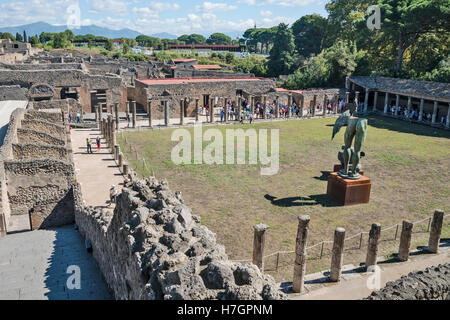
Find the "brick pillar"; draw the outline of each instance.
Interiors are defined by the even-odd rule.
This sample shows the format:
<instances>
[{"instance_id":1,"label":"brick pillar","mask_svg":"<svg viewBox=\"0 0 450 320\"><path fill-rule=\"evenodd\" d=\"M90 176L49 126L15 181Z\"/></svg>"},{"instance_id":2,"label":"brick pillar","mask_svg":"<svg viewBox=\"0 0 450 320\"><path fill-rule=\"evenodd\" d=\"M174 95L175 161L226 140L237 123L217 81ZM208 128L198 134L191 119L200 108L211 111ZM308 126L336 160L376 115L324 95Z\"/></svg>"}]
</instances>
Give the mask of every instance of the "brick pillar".
<instances>
[{"instance_id":1,"label":"brick pillar","mask_svg":"<svg viewBox=\"0 0 450 320\"><path fill-rule=\"evenodd\" d=\"M423 120L423 116L424 104L424 99L421 99L420 102L420 107L418 120L421 121Z\"/></svg>"},{"instance_id":2,"label":"brick pillar","mask_svg":"<svg viewBox=\"0 0 450 320\"><path fill-rule=\"evenodd\" d=\"M369 234L368 246L366 258L365 267L367 271L370 271L371 267L375 266L377 263L378 244L381 233L381 225L376 223L372 225Z\"/></svg>"},{"instance_id":3,"label":"brick pillar","mask_svg":"<svg viewBox=\"0 0 450 320\"><path fill-rule=\"evenodd\" d=\"M378 91L375 91L374 96L373 112L375 112L377 110L378 96Z\"/></svg>"},{"instance_id":4,"label":"brick pillar","mask_svg":"<svg viewBox=\"0 0 450 320\"><path fill-rule=\"evenodd\" d=\"M262 271L264 270L264 266L263 259L264 255L265 237L265 231L269 229L269 226L268 226L264 224L258 224L253 227L254 229L253 253L253 264L255 264Z\"/></svg>"},{"instance_id":5,"label":"brick pillar","mask_svg":"<svg viewBox=\"0 0 450 320\"><path fill-rule=\"evenodd\" d=\"M443 222L444 212L441 210L435 210L432 221L431 225L429 241L427 251L433 253L438 253L439 244L440 240Z\"/></svg>"},{"instance_id":6,"label":"brick pillar","mask_svg":"<svg viewBox=\"0 0 450 320\"><path fill-rule=\"evenodd\" d=\"M126 116L128 119L129 115L130 105L130 101L126 101Z\"/></svg>"},{"instance_id":7,"label":"brick pillar","mask_svg":"<svg viewBox=\"0 0 450 320\"><path fill-rule=\"evenodd\" d=\"M436 122L437 115L438 105L438 101L436 100L435 99L434 104L432 119L432 124L435 124Z\"/></svg>"},{"instance_id":8,"label":"brick pillar","mask_svg":"<svg viewBox=\"0 0 450 320\"><path fill-rule=\"evenodd\" d=\"M164 112L165 126L169 126L169 103L167 99L165 102L164 100Z\"/></svg>"},{"instance_id":9,"label":"brick pillar","mask_svg":"<svg viewBox=\"0 0 450 320\"><path fill-rule=\"evenodd\" d=\"M400 95L397 94L396 97L395 112L395 116L399 115L398 114L398 109L399 105Z\"/></svg>"},{"instance_id":10,"label":"brick pillar","mask_svg":"<svg viewBox=\"0 0 450 320\"><path fill-rule=\"evenodd\" d=\"M403 221L402 226L402 230L400 240L399 250L398 255L398 259L401 261L407 261L409 258L409 252L410 248L413 225L413 224L408 221Z\"/></svg>"},{"instance_id":11,"label":"brick pillar","mask_svg":"<svg viewBox=\"0 0 450 320\"><path fill-rule=\"evenodd\" d=\"M184 99L183 99L181 100L180 101L180 125L184 125Z\"/></svg>"},{"instance_id":12,"label":"brick pillar","mask_svg":"<svg viewBox=\"0 0 450 320\"><path fill-rule=\"evenodd\" d=\"M148 110L147 109L149 120L149 126L150 128L154 127L152 125L152 102L151 100L147 102L147 106Z\"/></svg>"},{"instance_id":13,"label":"brick pillar","mask_svg":"<svg viewBox=\"0 0 450 320\"><path fill-rule=\"evenodd\" d=\"M310 216L304 215L298 217L298 227L296 240L295 259L294 265L293 284L293 291L297 293L303 292L304 288L304 279L306 272L306 265L307 255L306 248L309 229Z\"/></svg>"},{"instance_id":14,"label":"brick pillar","mask_svg":"<svg viewBox=\"0 0 450 320\"><path fill-rule=\"evenodd\" d=\"M136 101L132 101L132 124L133 128L136 128Z\"/></svg>"},{"instance_id":15,"label":"brick pillar","mask_svg":"<svg viewBox=\"0 0 450 320\"><path fill-rule=\"evenodd\" d=\"M119 130L119 108L118 103L115 103L114 107L115 113L115 124L116 130Z\"/></svg>"},{"instance_id":16,"label":"brick pillar","mask_svg":"<svg viewBox=\"0 0 450 320\"><path fill-rule=\"evenodd\" d=\"M387 91L385 94L385 102L384 109L383 113L386 114L387 114L389 105L389 94Z\"/></svg>"},{"instance_id":17,"label":"brick pillar","mask_svg":"<svg viewBox=\"0 0 450 320\"><path fill-rule=\"evenodd\" d=\"M330 274L330 280L337 283L340 279L342 270L344 252L345 232L345 228L338 227L335 231L334 236L334 240L332 252L332 256Z\"/></svg>"},{"instance_id":18,"label":"brick pillar","mask_svg":"<svg viewBox=\"0 0 450 320\"><path fill-rule=\"evenodd\" d=\"M197 122L199 119L199 99L196 99L195 115L195 121Z\"/></svg>"}]
</instances>

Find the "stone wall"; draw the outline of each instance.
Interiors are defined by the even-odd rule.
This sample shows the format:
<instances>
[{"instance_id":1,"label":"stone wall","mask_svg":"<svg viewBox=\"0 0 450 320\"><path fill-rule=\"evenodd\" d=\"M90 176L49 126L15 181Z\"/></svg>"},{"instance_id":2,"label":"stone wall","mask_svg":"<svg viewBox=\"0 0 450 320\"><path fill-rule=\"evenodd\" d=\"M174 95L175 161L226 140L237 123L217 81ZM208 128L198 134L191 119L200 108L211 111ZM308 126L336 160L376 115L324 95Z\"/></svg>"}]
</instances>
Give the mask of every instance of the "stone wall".
<instances>
[{"instance_id":1,"label":"stone wall","mask_svg":"<svg viewBox=\"0 0 450 320\"><path fill-rule=\"evenodd\" d=\"M68 154L66 147L62 146L61 147L48 145L30 144L13 144L13 154L14 158L18 160L50 158L51 159L55 159L63 161L69 161Z\"/></svg>"},{"instance_id":2,"label":"stone wall","mask_svg":"<svg viewBox=\"0 0 450 320\"><path fill-rule=\"evenodd\" d=\"M242 300L247 299L281 299L285 297L278 289L277 285L272 277L261 273L257 267L250 263L244 264L231 262L226 255L224 247L216 243L215 234L200 223L200 218L192 214L191 210L185 205L180 192L171 192L166 181L159 182L154 177L143 180L137 180L126 185L118 198L113 217L108 216L99 209L82 206L80 188L75 192L76 206L75 218L80 232L91 243L94 257L116 299L183 299L187 300L224 299Z\"/></svg>"},{"instance_id":3,"label":"stone wall","mask_svg":"<svg viewBox=\"0 0 450 320\"><path fill-rule=\"evenodd\" d=\"M218 71L212 70L196 70L178 68L174 70L174 78L244 78L255 77L254 74L251 74L235 72Z\"/></svg>"},{"instance_id":4,"label":"stone wall","mask_svg":"<svg viewBox=\"0 0 450 320\"><path fill-rule=\"evenodd\" d=\"M18 142L22 144L33 143L40 144L38 143L43 143L51 145L60 146L64 146L66 142L58 137L55 137L46 133L40 132L35 130L27 129L19 129L17 130L18 136Z\"/></svg>"},{"instance_id":5,"label":"stone wall","mask_svg":"<svg viewBox=\"0 0 450 320\"><path fill-rule=\"evenodd\" d=\"M0 101L13 100L21 100L25 101L29 99L26 97L27 91L26 89L22 88L19 86L0 86Z\"/></svg>"},{"instance_id":6,"label":"stone wall","mask_svg":"<svg viewBox=\"0 0 450 320\"><path fill-rule=\"evenodd\" d=\"M366 300L450 300L450 262L436 267L431 267L421 271L416 271L408 274L408 276L404 276L397 280L392 282L388 282L384 288L378 291L373 292Z\"/></svg>"},{"instance_id":7,"label":"stone wall","mask_svg":"<svg viewBox=\"0 0 450 320\"><path fill-rule=\"evenodd\" d=\"M65 138L65 128L61 125L56 124L46 121L38 120L34 119L36 120L22 120L22 128L25 129L29 129L37 131L51 135L62 140ZM60 122L62 119L61 117Z\"/></svg>"}]
</instances>

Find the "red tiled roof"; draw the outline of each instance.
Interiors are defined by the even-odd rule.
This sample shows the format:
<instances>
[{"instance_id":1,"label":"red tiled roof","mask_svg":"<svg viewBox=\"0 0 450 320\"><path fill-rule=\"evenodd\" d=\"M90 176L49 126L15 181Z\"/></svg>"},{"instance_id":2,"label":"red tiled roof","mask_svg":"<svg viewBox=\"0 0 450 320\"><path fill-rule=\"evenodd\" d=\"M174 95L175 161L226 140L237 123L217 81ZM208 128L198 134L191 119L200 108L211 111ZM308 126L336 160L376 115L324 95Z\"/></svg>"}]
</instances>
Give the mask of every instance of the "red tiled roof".
<instances>
[{"instance_id":1,"label":"red tiled roof","mask_svg":"<svg viewBox=\"0 0 450 320\"><path fill-rule=\"evenodd\" d=\"M193 65L194 69L207 70L221 70L222 68L221 66L217 65Z\"/></svg>"},{"instance_id":2,"label":"red tiled roof","mask_svg":"<svg viewBox=\"0 0 450 320\"><path fill-rule=\"evenodd\" d=\"M251 78L176 78L154 79L138 79L138 81L147 85L165 85L176 84L191 83L214 82L225 82L248 81L263 81L269 79L262 78L258 78L255 77Z\"/></svg>"},{"instance_id":3,"label":"red tiled roof","mask_svg":"<svg viewBox=\"0 0 450 320\"><path fill-rule=\"evenodd\" d=\"M173 45L170 45L170 48L240 48L240 46L238 45L214 45L188 44L177 44Z\"/></svg>"},{"instance_id":4,"label":"red tiled roof","mask_svg":"<svg viewBox=\"0 0 450 320\"><path fill-rule=\"evenodd\" d=\"M198 61L195 59L173 59L171 60L175 63L189 62Z\"/></svg>"}]
</instances>

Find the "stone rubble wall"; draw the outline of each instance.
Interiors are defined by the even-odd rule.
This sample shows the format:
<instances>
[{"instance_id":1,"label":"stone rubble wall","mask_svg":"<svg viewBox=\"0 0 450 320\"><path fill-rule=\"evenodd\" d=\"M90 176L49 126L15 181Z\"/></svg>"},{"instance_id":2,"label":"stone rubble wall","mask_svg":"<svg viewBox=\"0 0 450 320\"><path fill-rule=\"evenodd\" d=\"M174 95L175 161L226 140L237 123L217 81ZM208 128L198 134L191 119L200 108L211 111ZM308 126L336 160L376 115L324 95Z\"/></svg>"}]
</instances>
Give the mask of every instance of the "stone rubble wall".
<instances>
[{"instance_id":1,"label":"stone rubble wall","mask_svg":"<svg viewBox=\"0 0 450 320\"><path fill-rule=\"evenodd\" d=\"M40 144L13 144L13 155L14 159L20 160L35 159L40 159L44 158L55 159L63 161L69 161L68 154L66 147L62 146L55 146Z\"/></svg>"},{"instance_id":2,"label":"stone rubble wall","mask_svg":"<svg viewBox=\"0 0 450 320\"><path fill-rule=\"evenodd\" d=\"M375 291L368 297L364 300L450 300L450 262L433 267L429 267L422 271L417 271L409 273L408 276L403 276L396 281L388 282L384 288L378 291Z\"/></svg>"},{"instance_id":3,"label":"stone rubble wall","mask_svg":"<svg viewBox=\"0 0 450 320\"><path fill-rule=\"evenodd\" d=\"M66 142L59 137L55 137L46 133L45 133L30 129L23 129L21 128L17 130L18 138L18 142L22 144L33 143L39 144L40 143L49 144L47 145L64 146Z\"/></svg>"},{"instance_id":4,"label":"stone rubble wall","mask_svg":"<svg viewBox=\"0 0 450 320\"><path fill-rule=\"evenodd\" d=\"M25 129L29 129L37 131L51 135L58 138L62 140L65 138L65 128L61 125L55 124L47 121L39 120L33 119L35 120L28 120L24 119L26 120L22 120L22 128ZM59 119L62 120L62 118Z\"/></svg>"},{"instance_id":5,"label":"stone rubble wall","mask_svg":"<svg viewBox=\"0 0 450 320\"><path fill-rule=\"evenodd\" d=\"M27 90L22 88L19 86L0 86L0 101L14 100L18 100L25 101L29 99L26 97L27 91Z\"/></svg>"},{"instance_id":6,"label":"stone rubble wall","mask_svg":"<svg viewBox=\"0 0 450 320\"><path fill-rule=\"evenodd\" d=\"M264 274L252 263L236 263L229 260L222 245L216 243L216 235L200 223L200 217L193 215L190 208L185 205L180 192L172 192L165 180L159 181L152 177L144 180L135 180L125 185L118 198L113 217L107 215L99 208L83 207L80 188L76 188L75 197L76 204L75 219L80 232L91 243L94 257L116 299L147 300L147 299L186 300L224 299L239 300L284 299L285 295L279 291L278 286L272 277Z\"/></svg>"}]
</instances>

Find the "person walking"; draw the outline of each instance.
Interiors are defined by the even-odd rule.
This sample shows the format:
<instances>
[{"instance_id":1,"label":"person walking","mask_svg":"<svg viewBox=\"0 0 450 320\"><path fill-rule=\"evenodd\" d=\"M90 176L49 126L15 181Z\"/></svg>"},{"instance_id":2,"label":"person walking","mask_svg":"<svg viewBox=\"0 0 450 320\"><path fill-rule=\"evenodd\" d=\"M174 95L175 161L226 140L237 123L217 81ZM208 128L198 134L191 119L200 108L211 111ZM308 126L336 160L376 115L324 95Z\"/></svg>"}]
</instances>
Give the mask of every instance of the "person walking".
<instances>
[{"instance_id":1,"label":"person walking","mask_svg":"<svg viewBox=\"0 0 450 320\"><path fill-rule=\"evenodd\" d=\"M93 153L92 150L91 143L89 138L86 138L87 151L88 155L90 153L92 154Z\"/></svg>"},{"instance_id":2,"label":"person walking","mask_svg":"<svg viewBox=\"0 0 450 320\"><path fill-rule=\"evenodd\" d=\"M130 127L130 116L128 112L127 117L127 127Z\"/></svg>"},{"instance_id":3,"label":"person walking","mask_svg":"<svg viewBox=\"0 0 450 320\"><path fill-rule=\"evenodd\" d=\"M101 149L101 140L99 136L97 136L96 141L97 146L97 150L100 151Z\"/></svg>"}]
</instances>

